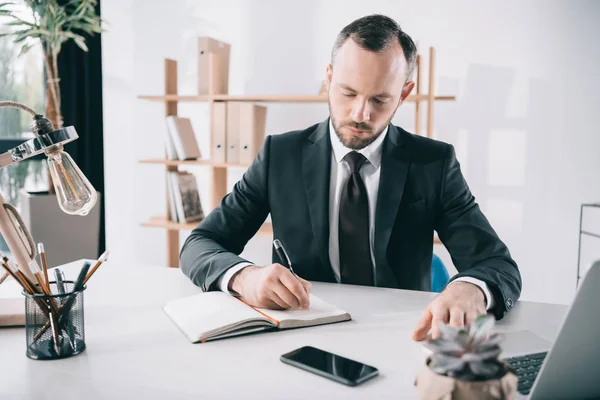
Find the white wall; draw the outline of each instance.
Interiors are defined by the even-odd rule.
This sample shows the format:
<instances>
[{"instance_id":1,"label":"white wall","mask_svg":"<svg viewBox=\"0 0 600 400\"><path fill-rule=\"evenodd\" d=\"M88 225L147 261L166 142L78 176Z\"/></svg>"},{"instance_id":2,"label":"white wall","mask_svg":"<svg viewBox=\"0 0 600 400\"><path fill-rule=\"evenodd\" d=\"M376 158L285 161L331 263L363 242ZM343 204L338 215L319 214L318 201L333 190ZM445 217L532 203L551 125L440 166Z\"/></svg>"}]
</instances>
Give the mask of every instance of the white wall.
<instances>
[{"instance_id":1,"label":"white wall","mask_svg":"<svg viewBox=\"0 0 600 400\"><path fill-rule=\"evenodd\" d=\"M596 21L600 13L600 3L592 1L452 1L328 1L222 0L214 1L102 0L103 19L110 23L103 39L107 244L114 259L124 263L163 264L166 260L165 231L139 227L139 223L165 211L164 181L161 166L139 165L137 159L163 156L164 105L136 99L136 95L164 93L163 60L166 56L179 61L179 91L183 94L196 94L196 36L209 35L232 43L230 94L313 94L318 91L337 31L354 19L370 13L384 13L396 19L421 47L435 46L437 53L437 94L458 95L455 103L436 103L435 138L455 144L466 177L476 198L520 266L524 283L522 299L565 303L571 299L575 286L580 202L600 202L600 182L596 178L600 169L598 99L600 80L596 73L600 52L595 40L600 34ZM310 126L328 117L326 104L309 105L269 105L267 135ZM191 117L203 152L209 156L207 109L204 104L180 104L179 114ZM251 240L243 255L258 263L270 262L270 243L265 237ZM393 121L412 131L414 106L404 105ZM209 177L205 168L195 168L201 187L203 204L208 204ZM244 171L230 171L229 188ZM449 265L450 259L443 249L435 249Z\"/></svg>"}]
</instances>

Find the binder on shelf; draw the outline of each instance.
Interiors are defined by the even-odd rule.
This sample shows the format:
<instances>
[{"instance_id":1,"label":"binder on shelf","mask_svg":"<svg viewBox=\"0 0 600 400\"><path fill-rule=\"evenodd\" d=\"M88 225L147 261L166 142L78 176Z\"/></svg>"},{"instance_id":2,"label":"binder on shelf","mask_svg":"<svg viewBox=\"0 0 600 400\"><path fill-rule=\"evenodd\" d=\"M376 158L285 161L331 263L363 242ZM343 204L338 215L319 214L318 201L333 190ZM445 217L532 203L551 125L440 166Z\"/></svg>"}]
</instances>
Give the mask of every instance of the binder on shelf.
<instances>
[{"instance_id":1,"label":"binder on shelf","mask_svg":"<svg viewBox=\"0 0 600 400\"><path fill-rule=\"evenodd\" d=\"M230 51L230 44L220 41L210 37L198 37L198 95L207 95L211 86L209 79L210 64L209 57L210 52L217 55L217 71L214 71L215 82L213 82L214 94L228 94L228 88L229 67Z\"/></svg>"},{"instance_id":2,"label":"binder on shelf","mask_svg":"<svg viewBox=\"0 0 600 400\"><path fill-rule=\"evenodd\" d=\"M265 137L265 133L267 110L266 106L261 106L249 103L243 103L240 108L240 125L239 164L251 164L258 153Z\"/></svg>"},{"instance_id":3,"label":"binder on shelf","mask_svg":"<svg viewBox=\"0 0 600 400\"><path fill-rule=\"evenodd\" d=\"M212 127L212 137L211 160L215 163L226 163L227 143L227 102L213 102Z\"/></svg>"},{"instance_id":4,"label":"binder on shelf","mask_svg":"<svg viewBox=\"0 0 600 400\"><path fill-rule=\"evenodd\" d=\"M228 102L227 107L227 130L226 140L227 146L226 162L230 164L239 164L240 154L239 150L240 134L240 113L243 103L239 102Z\"/></svg>"},{"instance_id":5,"label":"binder on shelf","mask_svg":"<svg viewBox=\"0 0 600 400\"><path fill-rule=\"evenodd\" d=\"M174 116L168 116L166 119L169 135L179 160L193 159L197 159L201 157L201 154L190 119ZM167 154L169 151L167 148Z\"/></svg>"}]
</instances>

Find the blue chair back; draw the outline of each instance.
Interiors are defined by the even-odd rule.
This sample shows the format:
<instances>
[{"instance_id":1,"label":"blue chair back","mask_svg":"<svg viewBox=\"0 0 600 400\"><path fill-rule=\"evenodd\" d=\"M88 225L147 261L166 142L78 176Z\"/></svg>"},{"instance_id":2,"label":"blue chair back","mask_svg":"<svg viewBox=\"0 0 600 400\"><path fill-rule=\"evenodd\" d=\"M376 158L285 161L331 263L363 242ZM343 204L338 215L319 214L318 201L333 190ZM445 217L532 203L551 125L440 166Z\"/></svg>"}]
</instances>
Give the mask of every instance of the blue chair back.
<instances>
[{"instance_id":1,"label":"blue chair back","mask_svg":"<svg viewBox=\"0 0 600 400\"><path fill-rule=\"evenodd\" d=\"M432 292L441 292L445 288L448 283L450 278L447 270L444 264L440 258L433 253L432 262L432 269L431 273L432 285Z\"/></svg>"}]
</instances>

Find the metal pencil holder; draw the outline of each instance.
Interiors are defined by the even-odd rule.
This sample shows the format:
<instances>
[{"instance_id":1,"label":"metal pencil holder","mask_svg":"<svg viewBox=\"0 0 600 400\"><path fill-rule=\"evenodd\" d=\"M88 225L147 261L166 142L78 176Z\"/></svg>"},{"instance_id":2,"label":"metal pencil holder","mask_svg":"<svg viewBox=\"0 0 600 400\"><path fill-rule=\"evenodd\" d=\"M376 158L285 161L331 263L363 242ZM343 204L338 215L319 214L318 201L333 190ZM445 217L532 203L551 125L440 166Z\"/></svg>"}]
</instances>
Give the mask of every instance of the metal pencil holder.
<instances>
[{"instance_id":1,"label":"metal pencil holder","mask_svg":"<svg viewBox=\"0 0 600 400\"><path fill-rule=\"evenodd\" d=\"M86 287L79 291L73 292L74 281L64 281L64 294L53 294L49 295L24 293L26 305L25 322L27 350L26 354L29 358L39 360L49 360L65 358L76 355L85 350L84 317L84 309L83 292ZM50 282L51 293L59 293L55 282Z\"/></svg>"}]
</instances>

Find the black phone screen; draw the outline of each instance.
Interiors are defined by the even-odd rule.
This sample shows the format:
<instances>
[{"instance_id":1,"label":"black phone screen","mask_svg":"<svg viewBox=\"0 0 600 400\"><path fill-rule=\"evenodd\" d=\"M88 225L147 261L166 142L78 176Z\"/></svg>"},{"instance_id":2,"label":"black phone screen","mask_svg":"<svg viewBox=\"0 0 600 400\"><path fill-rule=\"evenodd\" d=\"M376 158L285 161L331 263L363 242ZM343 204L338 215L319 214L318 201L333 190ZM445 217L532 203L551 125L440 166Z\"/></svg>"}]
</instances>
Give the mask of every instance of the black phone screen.
<instances>
[{"instance_id":1,"label":"black phone screen","mask_svg":"<svg viewBox=\"0 0 600 400\"><path fill-rule=\"evenodd\" d=\"M310 346L306 346L290 352L281 356L281 361L318 374L348 385L355 385L375 376L378 374L378 370L371 366L322 350Z\"/></svg>"}]
</instances>

